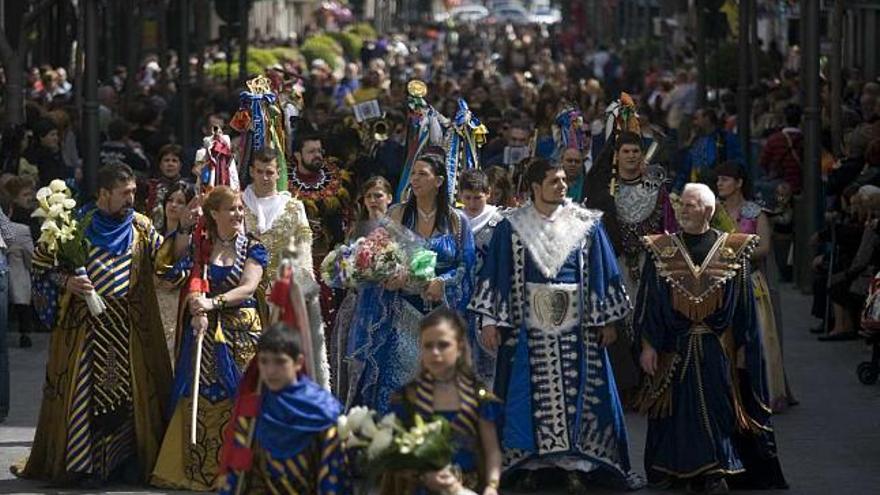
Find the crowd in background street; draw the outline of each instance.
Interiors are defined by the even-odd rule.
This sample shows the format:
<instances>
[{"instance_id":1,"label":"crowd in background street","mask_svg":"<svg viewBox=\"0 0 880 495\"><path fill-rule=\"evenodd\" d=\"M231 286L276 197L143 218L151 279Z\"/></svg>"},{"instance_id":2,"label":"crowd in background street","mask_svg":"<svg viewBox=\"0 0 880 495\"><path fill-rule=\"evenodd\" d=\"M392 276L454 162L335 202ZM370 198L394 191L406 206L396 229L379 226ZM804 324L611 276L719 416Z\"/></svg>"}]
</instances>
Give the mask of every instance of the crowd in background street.
<instances>
[{"instance_id":1,"label":"crowd in background street","mask_svg":"<svg viewBox=\"0 0 880 495\"><path fill-rule=\"evenodd\" d=\"M368 177L385 177L388 192L397 191L406 160L407 84L414 79L427 82L427 101L440 113L452 119L462 97L489 132L479 160L489 179L489 203L502 208L520 206L529 196L520 160L533 156L564 162L566 155L556 156L553 129L558 112L568 104L580 109L589 135L586 146L574 154L566 171L568 185L587 182L576 202L586 200L594 164L601 161L606 139L606 108L625 91L636 101L643 141L660 145L652 160L673 193L680 193L686 182L705 182L719 193L715 168L731 161L741 167L744 199L757 201L769 223L772 284L794 281L794 248L814 251L813 315L823 321L815 331L825 341L858 339L864 306L880 260L880 81L865 80L857 68L846 68L842 98L843 144L839 157L832 152L829 79L822 78L822 189L826 215L823 230L799 238L795 211L803 188L802 90L799 49L768 47L769 74L750 90L752 142L744 151L738 138L734 85L711 87L707 104L699 107L692 46L681 47L664 59L643 57L635 64L624 46L595 45L561 23L553 25L420 24L379 34L362 25L333 32L315 26L293 41L254 40L248 71L284 81L304 98L299 132L319 132L325 153L352 176L352 198L363 198ZM147 55L132 78L122 66L102 80L99 90L100 166L122 163L131 167L138 180L137 207L147 213L158 183L195 182L193 169L200 138L220 126L237 147L237 132L228 124L239 107L239 91L244 87L219 45L211 45L204 54L205 66L196 68L198 57L180 62L174 53ZM18 330L20 347L30 347L32 331L45 331L34 312L31 297L31 253L41 234L39 219L32 218L36 190L61 177L76 191L83 178L82 133L70 68L41 66L27 69L26 123L0 130L0 231L5 249L0 264L0 304L0 317ZM371 140L352 123L353 104L377 99L388 127ZM181 63L190 64L194 143L180 143L181 108L178 81ZM0 379L0 419L8 413L8 378ZM8 363L0 360L0 374L8 374Z\"/></svg>"}]
</instances>

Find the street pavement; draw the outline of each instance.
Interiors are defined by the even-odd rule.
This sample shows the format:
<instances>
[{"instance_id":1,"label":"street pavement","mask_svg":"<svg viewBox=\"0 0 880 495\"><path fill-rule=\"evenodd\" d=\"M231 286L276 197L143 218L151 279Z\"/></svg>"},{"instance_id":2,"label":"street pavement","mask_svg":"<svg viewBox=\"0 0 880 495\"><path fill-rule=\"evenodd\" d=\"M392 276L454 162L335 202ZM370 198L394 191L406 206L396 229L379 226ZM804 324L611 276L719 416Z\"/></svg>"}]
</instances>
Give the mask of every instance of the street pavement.
<instances>
[{"instance_id":1,"label":"street pavement","mask_svg":"<svg viewBox=\"0 0 880 495\"><path fill-rule=\"evenodd\" d=\"M806 330L817 323L809 315L809 298L785 288L782 292L782 308L785 325L785 354L788 373L794 392L802 404L776 417L775 424L783 469L792 488L787 493L810 495L842 494L855 495L879 493L877 468L880 463L880 385L866 386L858 383L855 370L858 363L869 358L869 349L861 342L842 342L820 343ZM41 494L96 493L49 489L44 484L17 480L9 473L9 466L25 457L30 446L39 409L48 337L44 334L38 335L32 349L17 349L17 334L9 337L12 374L12 400L10 416L0 427L0 493ZM644 418L632 414L627 417L633 466L642 473L642 458L646 426ZM111 487L103 493L123 494L134 493L170 493L136 487ZM592 494L605 494L613 492L597 487L588 491ZM540 492L550 495L563 493L557 489ZM642 494L668 493L645 489Z\"/></svg>"}]
</instances>

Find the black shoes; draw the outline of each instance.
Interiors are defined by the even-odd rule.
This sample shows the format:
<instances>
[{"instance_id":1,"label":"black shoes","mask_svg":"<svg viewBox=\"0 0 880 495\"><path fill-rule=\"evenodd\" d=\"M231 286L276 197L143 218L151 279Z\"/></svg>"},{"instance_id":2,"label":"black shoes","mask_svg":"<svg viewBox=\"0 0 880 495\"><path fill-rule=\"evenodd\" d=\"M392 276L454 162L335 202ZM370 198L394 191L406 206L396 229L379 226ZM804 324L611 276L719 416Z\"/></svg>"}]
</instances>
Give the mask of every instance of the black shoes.
<instances>
[{"instance_id":1,"label":"black shoes","mask_svg":"<svg viewBox=\"0 0 880 495\"><path fill-rule=\"evenodd\" d=\"M586 493L586 486L581 478L580 473L576 472L568 472L566 476L566 492L570 495L580 495Z\"/></svg>"},{"instance_id":2,"label":"black shoes","mask_svg":"<svg viewBox=\"0 0 880 495\"><path fill-rule=\"evenodd\" d=\"M515 491L522 492L530 493L536 491L538 486L537 477L536 473L533 471L526 471L524 475L515 483Z\"/></svg>"}]
</instances>

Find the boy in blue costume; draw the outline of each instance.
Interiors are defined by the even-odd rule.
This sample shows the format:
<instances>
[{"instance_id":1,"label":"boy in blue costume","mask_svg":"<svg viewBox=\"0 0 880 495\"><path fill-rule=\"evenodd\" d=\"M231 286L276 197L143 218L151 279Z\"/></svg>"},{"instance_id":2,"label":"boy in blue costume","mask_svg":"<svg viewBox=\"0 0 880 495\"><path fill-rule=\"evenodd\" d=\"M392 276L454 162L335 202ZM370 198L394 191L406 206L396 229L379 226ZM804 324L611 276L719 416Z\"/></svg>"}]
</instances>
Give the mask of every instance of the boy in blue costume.
<instances>
[{"instance_id":1,"label":"boy in blue costume","mask_svg":"<svg viewBox=\"0 0 880 495\"><path fill-rule=\"evenodd\" d=\"M243 378L224 442L221 471L225 476L219 494L245 494L278 493L293 495L326 495L351 493L345 456L336 426L343 407L331 394L300 373L303 367L304 358L298 334L282 323L277 323L261 335L256 357Z\"/></svg>"}]
</instances>

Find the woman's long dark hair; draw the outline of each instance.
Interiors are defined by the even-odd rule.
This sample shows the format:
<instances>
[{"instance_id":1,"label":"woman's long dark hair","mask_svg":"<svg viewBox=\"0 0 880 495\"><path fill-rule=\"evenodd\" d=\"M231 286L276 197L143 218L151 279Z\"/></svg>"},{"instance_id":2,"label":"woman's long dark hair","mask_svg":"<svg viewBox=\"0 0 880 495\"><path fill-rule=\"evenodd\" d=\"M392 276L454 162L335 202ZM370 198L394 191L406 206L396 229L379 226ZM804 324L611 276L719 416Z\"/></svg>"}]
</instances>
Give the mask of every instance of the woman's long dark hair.
<instances>
[{"instance_id":1,"label":"woman's long dark hair","mask_svg":"<svg viewBox=\"0 0 880 495\"><path fill-rule=\"evenodd\" d=\"M444 178L438 190L435 202L436 212L433 230L443 233L449 233L451 230L451 216L454 214L450 206L448 193L449 181L446 176L445 161L441 154L433 152L428 152L419 156L414 163L422 162L428 164L435 176ZM410 196L404 205L402 223L407 226L413 226L417 225L417 207L415 194L410 194Z\"/></svg>"},{"instance_id":2,"label":"woman's long dark hair","mask_svg":"<svg viewBox=\"0 0 880 495\"><path fill-rule=\"evenodd\" d=\"M715 168L714 173L715 177L724 176L742 180L741 193L744 200L751 201L754 199L752 192L752 185L749 175L741 164L735 161L726 161ZM717 184L712 184L710 187L714 186L713 190L717 190Z\"/></svg>"},{"instance_id":3,"label":"woman's long dark hair","mask_svg":"<svg viewBox=\"0 0 880 495\"><path fill-rule=\"evenodd\" d=\"M167 190L166 190L161 202L162 208L162 222L161 229L165 234L168 226L167 215L167 204L171 199L172 196L177 192L182 192L185 198L185 202L188 204L194 197L194 188L189 184L183 181L179 181L169 186Z\"/></svg>"}]
</instances>

